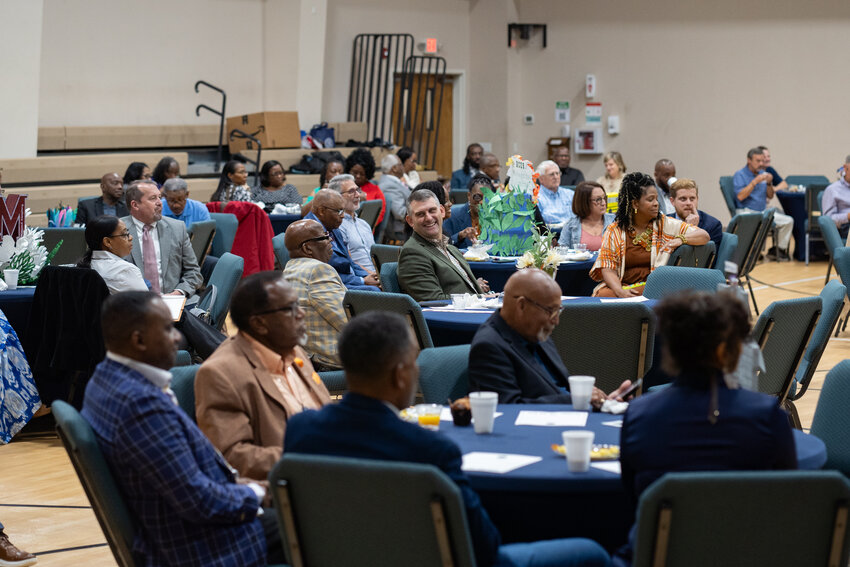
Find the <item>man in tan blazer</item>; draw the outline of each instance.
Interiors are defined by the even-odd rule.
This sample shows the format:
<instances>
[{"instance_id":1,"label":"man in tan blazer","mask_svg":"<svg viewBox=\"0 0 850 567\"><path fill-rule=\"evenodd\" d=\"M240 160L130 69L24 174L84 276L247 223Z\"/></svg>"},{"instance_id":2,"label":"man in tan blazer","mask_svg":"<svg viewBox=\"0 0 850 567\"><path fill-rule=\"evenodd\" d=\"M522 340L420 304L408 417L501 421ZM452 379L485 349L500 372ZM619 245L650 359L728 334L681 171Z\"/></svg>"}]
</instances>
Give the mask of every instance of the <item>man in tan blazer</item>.
<instances>
[{"instance_id":1,"label":"man in tan blazer","mask_svg":"<svg viewBox=\"0 0 850 567\"><path fill-rule=\"evenodd\" d=\"M329 393L300 346L306 339L304 311L299 305L297 294L278 272L259 272L243 279L234 292L231 302L231 317L239 332L225 341L199 369L195 383L196 409L198 426L241 476L265 481L271 468L280 459L287 418L306 409L318 409L331 402Z\"/></svg>"}]
</instances>

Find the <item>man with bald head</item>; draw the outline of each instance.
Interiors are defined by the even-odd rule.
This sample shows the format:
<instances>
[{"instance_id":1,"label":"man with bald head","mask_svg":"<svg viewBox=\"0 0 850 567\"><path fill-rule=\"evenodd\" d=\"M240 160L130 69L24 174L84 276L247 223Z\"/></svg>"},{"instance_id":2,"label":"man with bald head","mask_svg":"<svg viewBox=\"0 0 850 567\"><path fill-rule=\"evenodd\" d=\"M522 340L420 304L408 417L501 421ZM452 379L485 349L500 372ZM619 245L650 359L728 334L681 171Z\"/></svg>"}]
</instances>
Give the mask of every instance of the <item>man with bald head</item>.
<instances>
[{"instance_id":1,"label":"man with bald head","mask_svg":"<svg viewBox=\"0 0 850 567\"><path fill-rule=\"evenodd\" d=\"M671 160L665 158L657 161L655 165L654 174L658 196L659 209L662 214L667 215L675 212L675 209L671 206L670 187L676 180L676 168L674 164Z\"/></svg>"},{"instance_id":2,"label":"man with bald head","mask_svg":"<svg viewBox=\"0 0 850 567\"><path fill-rule=\"evenodd\" d=\"M329 264L332 251L329 235L319 223L311 219L304 219L290 224L285 234L285 244L290 256L282 276L292 287L299 297L301 306L305 313L306 341L303 346L310 355L314 365L319 371L339 369L340 364L337 348L338 335L348 320L342 304L346 289L339 275Z\"/></svg>"},{"instance_id":3,"label":"man with bald head","mask_svg":"<svg viewBox=\"0 0 850 567\"><path fill-rule=\"evenodd\" d=\"M493 184L497 189L501 188L499 177L500 177L500 162L496 155L488 152L483 154L480 161L480 172L483 173L489 177Z\"/></svg>"},{"instance_id":4,"label":"man with bald head","mask_svg":"<svg viewBox=\"0 0 850 567\"><path fill-rule=\"evenodd\" d=\"M339 274L342 281L348 289L360 289L372 291L378 291L378 276L374 271L370 272L355 262L349 253L343 233L338 229L342 223L345 211L345 203L341 193L328 189L323 189L317 192L312 202L311 212L306 215L305 219L313 220L319 223L329 235L332 247L332 253L329 263Z\"/></svg>"},{"instance_id":5,"label":"man with bald head","mask_svg":"<svg viewBox=\"0 0 850 567\"><path fill-rule=\"evenodd\" d=\"M478 329L471 343L469 362L469 385L471 391L493 391L499 393L499 403L571 403L571 398L568 389L568 373L550 336L558 323L562 308L560 287L550 276L541 270L531 268L518 271L509 278L505 286L503 306L498 310ZM600 406L606 397L602 390L594 389L592 403ZM632 384L627 379L609 398L615 399Z\"/></svg>"},{"instance_id":6,"label":"man with bald head","mask_svg":"<svg viewBox=\"0 0 850 567\"><path fill-rule=\"evenodd\" d=\"M130 214L123 200L124 192L123 181L118 173L106 173L101 179L100 187L103 196L91 199L80 199L78 203L76 222L82 225L99 216L108 215L123 217Z\"/></svg>"}]
</instances>

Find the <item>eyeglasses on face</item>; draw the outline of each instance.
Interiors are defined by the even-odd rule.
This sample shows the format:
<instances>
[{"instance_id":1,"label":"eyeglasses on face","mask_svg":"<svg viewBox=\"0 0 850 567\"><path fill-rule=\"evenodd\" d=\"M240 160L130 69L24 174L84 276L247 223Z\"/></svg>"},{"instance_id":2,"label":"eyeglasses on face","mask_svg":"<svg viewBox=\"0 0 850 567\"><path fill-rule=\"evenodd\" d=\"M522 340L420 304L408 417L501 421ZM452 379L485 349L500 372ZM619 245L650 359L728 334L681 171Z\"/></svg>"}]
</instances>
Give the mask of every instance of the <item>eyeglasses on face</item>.
<instances>
[{"instance_id":1,"label":"eyeglasses on face","mask_svg":"<svg viewBox=\"0 0 850 567\"><path fill-rule=\"evenodd\" d=\"M129 231L126 231L123 233L113 235L109 235L108 238L122 238L126 240L129 240L130 236L131 236Z\"/></svg>"},{"instance_id":2,"label":"eyeglasses on face","mask_svg":"<svg viewBox=\"0 0 850 567\"><path fill-rule=\"evenodd\" d=\"M608 199L604 198L597 198L595 199L591 199L591 203L598 205L606 204Z\"/></svg>"},{"instance_id":3,"label":"eyeglasses on face","mask_svg":"<svg viewBox=\"0 0 850 567\"><path fill-rule=\"evenodd\" d=\"M324 206L322 208L331 212L334 213L339 216L343 216L344 214L344 209L340 208L341 209L336 209Z\"/></svg>"},{"instance_id":4,"label":"eyeglasses on face","mask_svg":"<svg viewBox=\"0 0 850 567\"><path fill-rule=\"evenodd\" d=\"M519 295L518 298L522 298L543 311L548 315L550 319L560 315L563 312L564 308L563 306L556 308L548 306L543 305L525 296Z\"/></svg>"},{"instance_id":5,"label":"eyeglasses on face","mask_svg":"<svg viewBox=\"0 0 850 567\"><path fill-rule=\"evenodd\" d=\"M471 197L473 201L479 202L483 200L483 194L477 193L472 195Z\"/></svg>"},{"instance_id":6,"label":"eyeglasses on face","mask_svg":"<svg viewBox=\"0 0 850 567\"><path fill-rule=\"evenodd\" d=\"M321 236L310 238L303 241L298 245L299 248L306 244L310 242L319 242L329 240L331 237L328 232L323 232L325 233Z\"/></svg>"},{"instance_id":7,"label":"eyeglasses on face","mask_svg":"<svg viewBox=\"0 0 850 567\"><path fill-rule=\"evenodd\" d=\"M267 310L255 313L252 315L262 315L271 314L279 312L289 313L290 317L294 319L303 311L303 308L299 305L298 300L287 305L278 308L272 309Z\"/></svg>"}]
</instances>

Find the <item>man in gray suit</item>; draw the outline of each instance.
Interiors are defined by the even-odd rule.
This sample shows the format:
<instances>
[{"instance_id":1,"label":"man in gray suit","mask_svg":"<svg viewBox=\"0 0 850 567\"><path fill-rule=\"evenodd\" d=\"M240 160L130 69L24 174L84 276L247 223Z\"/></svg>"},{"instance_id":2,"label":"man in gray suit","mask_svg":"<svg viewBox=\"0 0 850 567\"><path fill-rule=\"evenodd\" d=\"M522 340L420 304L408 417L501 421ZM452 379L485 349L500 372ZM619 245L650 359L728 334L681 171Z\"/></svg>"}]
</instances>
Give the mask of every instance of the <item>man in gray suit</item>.
<instances>
[{"instance_id":1,"label":"man in gray suit","mask_svg":"<svg viewBox=\"0 0 850 567\"><path fill-rule=\"evenodd\" d=\"M140 268L145 278L151 285L151 291L158 293L192 295L202 283L202 278L184 222L162 217L162 204L159 190L153 182L144 180L132 182L125 192L125 200L131 216L122 218L128 230L134 237L130 261Z\"/></svg>"}]
</instances>

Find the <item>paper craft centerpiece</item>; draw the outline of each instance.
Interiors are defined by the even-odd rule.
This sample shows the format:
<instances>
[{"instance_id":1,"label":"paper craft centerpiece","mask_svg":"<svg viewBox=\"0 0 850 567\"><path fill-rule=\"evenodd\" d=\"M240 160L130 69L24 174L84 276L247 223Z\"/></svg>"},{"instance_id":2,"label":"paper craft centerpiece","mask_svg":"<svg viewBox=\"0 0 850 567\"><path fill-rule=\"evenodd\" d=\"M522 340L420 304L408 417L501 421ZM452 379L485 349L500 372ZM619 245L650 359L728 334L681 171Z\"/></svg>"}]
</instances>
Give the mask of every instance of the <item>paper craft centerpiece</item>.
<instances>
[{"instance_id":1,"label":"paper craft centerpiece","mask_svg":"<svg viewBox=\"0 0 850 567\"><path fill-rule=\"evenodd\" d=\"M9 194L4 197L0 196L0 237L8 235L13 239L17 239L24 233L25 227L25 204L27 196L18 194Z\"/></svg>"},{"instance_id":2,"label":"paper craft centerpiece","mask_svg":"<svg viewBox=\"0 0 850 567\"><path fill-rule=\"evenodd\" d=\"M504 192L495 193L486 188L482 188L484 198L479 208L480 241L487 244L493 244L488 253L495 256L519 256L531 248L533 243L534 209L539 188L536 181L537 176L530 161L524 159L516 154L507 161L509 183Z\"/></svg>"}]
</instances>

